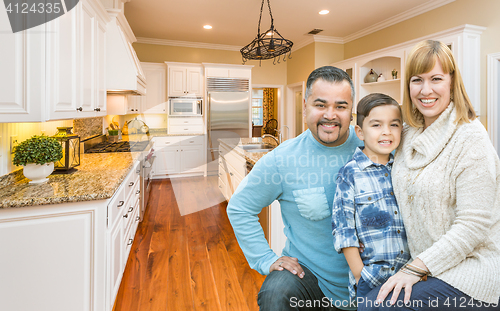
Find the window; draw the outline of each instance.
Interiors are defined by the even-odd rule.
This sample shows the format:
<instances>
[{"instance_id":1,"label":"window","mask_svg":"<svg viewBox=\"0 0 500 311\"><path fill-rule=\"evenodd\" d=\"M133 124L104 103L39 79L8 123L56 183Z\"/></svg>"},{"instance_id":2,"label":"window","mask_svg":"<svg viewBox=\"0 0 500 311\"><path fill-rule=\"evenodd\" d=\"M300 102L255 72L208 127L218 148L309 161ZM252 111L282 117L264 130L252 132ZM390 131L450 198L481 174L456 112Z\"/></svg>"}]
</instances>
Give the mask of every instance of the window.
<instances>
[{"instance_id":1,"label":"window","mask_svg":"<svg viewBox=\"0 0 500 311\"><path fill-rule=\"evenodd\" d=\"M262 126L263 124L263 89L252 89L252 121L253 125L258 126Z\"/></svg>"}]
</instances>

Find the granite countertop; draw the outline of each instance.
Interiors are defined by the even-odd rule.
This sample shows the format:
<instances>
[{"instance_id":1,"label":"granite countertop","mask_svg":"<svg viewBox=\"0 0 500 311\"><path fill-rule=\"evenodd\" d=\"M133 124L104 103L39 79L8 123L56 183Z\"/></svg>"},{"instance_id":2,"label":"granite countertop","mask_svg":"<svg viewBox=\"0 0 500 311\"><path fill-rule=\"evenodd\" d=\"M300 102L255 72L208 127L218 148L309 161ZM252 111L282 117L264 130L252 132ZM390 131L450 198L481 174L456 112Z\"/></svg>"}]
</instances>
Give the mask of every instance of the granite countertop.
<instances>
[{"instance_id":1,"label":"granite countertop","mask_svg":"<svg viewBox=\"0 0 500 311\"><path fill-rule=\"evenodd\" d=\"M253 137L251 138L232 139L234 138L221 139L217 140L231 149L233 149L240 155L248 162L253 165L261 158L268 152L249 152L244 150L240 146L244 145L253 144L259 144L263 143L272 145L276 145L273 139L265 140L264 141L259 137Z\"/></svg>"},{"instance_id":2,"label":"granite countertop","mask_svg":"<svg viewBox=\"0 0 500 311\"><path fill-rule=\"evenodd\" d=\"M111 153L81 154L81 164L75 168L78 170L70 174L59 174L56 172L49 176L47 182L39 184L28 184L29 180L22 175L22 168L11 173L0 177L0 208L9 208L49 204L86 201L93 200L99 200L111 198L132 168L135 161L139 159L142 153L140 152L123 152L121 153Z\"/></svg>"}]
</instances>

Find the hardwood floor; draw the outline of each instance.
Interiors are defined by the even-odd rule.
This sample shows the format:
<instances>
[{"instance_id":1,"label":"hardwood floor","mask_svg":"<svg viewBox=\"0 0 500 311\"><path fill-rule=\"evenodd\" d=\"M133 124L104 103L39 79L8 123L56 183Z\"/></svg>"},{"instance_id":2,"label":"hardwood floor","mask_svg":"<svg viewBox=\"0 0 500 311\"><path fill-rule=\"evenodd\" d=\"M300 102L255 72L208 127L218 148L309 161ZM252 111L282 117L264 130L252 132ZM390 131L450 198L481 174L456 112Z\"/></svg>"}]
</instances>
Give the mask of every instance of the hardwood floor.
<instances>
[{"instance_id":1,"label":"hardwood floor","mask_svg":"<svg viewBox=\"0 0 500 311\"><path fill-rule=\"evenodd\" d=\"M144 219L138 228L115 303L114 311L163 311L206 310L210 311L257 310L257 294L265 277L250 268L237 242L226 214L226 202L195 212L181 217L170 179L153 181L152 195ZM188 191L189 197L182 199L198 206L217 199L219 195L217 184L217 177L209 177L204 180L205 186L200 187L200 180L196 180L196 192Z\"/></svg>"}]
</instances>

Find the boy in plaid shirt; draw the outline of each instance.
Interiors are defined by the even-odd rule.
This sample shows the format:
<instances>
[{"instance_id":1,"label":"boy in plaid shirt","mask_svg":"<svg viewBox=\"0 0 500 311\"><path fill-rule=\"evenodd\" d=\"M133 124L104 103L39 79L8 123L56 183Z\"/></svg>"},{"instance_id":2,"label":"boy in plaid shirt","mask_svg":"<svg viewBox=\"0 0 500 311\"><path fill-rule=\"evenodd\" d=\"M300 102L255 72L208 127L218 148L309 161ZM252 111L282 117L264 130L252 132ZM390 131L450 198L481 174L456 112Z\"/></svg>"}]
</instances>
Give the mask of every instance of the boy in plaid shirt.
<instances>
[{"instance_id":1,"label":"boy in plaid shirt","mask_svg":"<svg viewBox=\"0 0 500 311\"><path fill-rule=\"evenodd\" d=\"M356 134L364 143L364 147L358 147L350 161L340 169L337 178L337 185L332 214L332 223L335 251L344 254L350 268L349 279L349 292L351 299L365 297L371 289L383 283L400 269L410 258L404 226L392 188L391 175L393 156L392 152L398 147L401 138L402 124L401 108L393 98L384 94L375 93L367 95L358 104ZM360 254L359 250L361 243L364 250Z\"/></svg>"}]
</instances>

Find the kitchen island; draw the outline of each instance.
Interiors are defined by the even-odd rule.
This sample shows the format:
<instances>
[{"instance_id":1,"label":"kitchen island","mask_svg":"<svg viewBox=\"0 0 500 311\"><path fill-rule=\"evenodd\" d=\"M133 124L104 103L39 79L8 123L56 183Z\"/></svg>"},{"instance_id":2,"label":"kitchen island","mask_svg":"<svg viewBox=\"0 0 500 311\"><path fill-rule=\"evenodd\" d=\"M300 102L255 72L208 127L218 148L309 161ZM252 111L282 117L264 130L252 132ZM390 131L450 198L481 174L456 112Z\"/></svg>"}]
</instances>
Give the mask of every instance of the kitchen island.
<instances>
[{"instance_id":1,"label":"kitchen island","mask_svg":"<svg viewBox=\"0 0 500 311\"><path fill-rule=\"evenodd\" d=\"M252 138L230 139L219 139L220 144L219 153L219 189L228 202L243 179L258 161L277 145L274 140L266 138L254 137ZM258 216L259 220L264 232L265 237L273 251L280 254L284 246L286 239L283 232L283 224L281 214L280 206L278 201L274 201L270 206L264 207ZM257 145L257 149L247 149L253 145ZM262 147L268 147L268 151L260 151Z\"/></svg>"}]
</instances>

